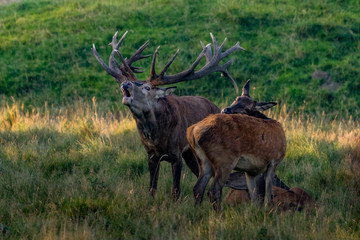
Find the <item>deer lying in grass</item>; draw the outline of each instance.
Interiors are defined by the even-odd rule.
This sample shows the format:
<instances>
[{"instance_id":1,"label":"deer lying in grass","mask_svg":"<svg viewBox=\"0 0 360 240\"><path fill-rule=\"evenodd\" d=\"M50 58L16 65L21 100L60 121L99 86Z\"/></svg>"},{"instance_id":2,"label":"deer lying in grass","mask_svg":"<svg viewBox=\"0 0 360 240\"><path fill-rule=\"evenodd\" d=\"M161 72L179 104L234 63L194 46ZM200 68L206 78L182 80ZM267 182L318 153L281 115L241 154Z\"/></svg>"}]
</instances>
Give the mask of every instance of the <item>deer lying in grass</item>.
<instances>
[{"instance_id":1,"label":"deer lying in grass","mask_svg":"<svg viewBox=\"0 0 360 240\"><path fill-rule=\"evenodd\" d=\"M287 210L298 211L302 211L304 208L309 209L315 207L315 202L307 192L300 188L294 188L286 189L274 186L272 186L272 203L275 207L276 210L287 211ZM232 206L233 206L250 201L249 194L247 190L241 190L231 189L225 197L224 202Z\"/></svg>"},{"instance_id":2,"label":"deer lying in grass","mask_svg":"<svg viewBox=\"0 0 360 240\"><path fill-rule=\"evenodd\" d=\"M182 156L193 173L198 176L198 167L196 159L189 148L185 149L188 144L186 137L186 131L187 127L201 120L211 114L221 112L217 106L208 100L202 97L192 96L177 96L172 94L176 87L159 88L159 86L197 79L201 78L214 72L220 72L231 79L235 87L237 88L236 84L226 69L230 66L234 59L230 60L223 65L219 65L220 61L235 51L244 49L237 43L226 51L222 52L226 40L219 46L214 36L210 33L213 45L213 54L209 43L206 47L201 41L203 49L195 61L190 68L182 72L171 75L165 74L171 64L177 55L178 51L166 65L159 75L155 71L155 63L159 47L154 51L149 80L141 81L136 78L135 73L142 72L140 68L131 65L138 60L151 56L142 54L143 50L148 46L149 41L145 42L129 59L125 59L119 51L120 46L127 33L127 31L118 42L116 32L111 43L113 49L110 55L109 62L109 66L103 61L97 52L94 44L92 50L93 54L107 72L121 85L121 89L124 95L122 102L129 108L135 121L140 137L142 143L148 155L148 164L150 172L150 193L153 197L157 188L160 161L169 161L172 165L173 185L172 194L176 200L180 194L180 182L182 167ZM204 55L206 59L206 64L197 71L195 69ZM120 58L122 65L116 59L116 55Z\"/></svg>"},{"instance_id":3,"label":"deer lying in grass","mask_svg":"<svg viewBox=\"0 0 360 240\"><path fill-rule=\"evenodd\" d=\"M248 188L252 201L256 201L257 197L256 188L256 177L263 173L266 173L265 186L265 205L270 204L271 196L272 183L277 165L281 162L285 155L286 145L286 139L282 126L276 121L268 118L259 110L265 110L277 104L273 102L258 103L250 98L249 92L250 80L245 85L241 96L236 98L230 107L225 108L222 112L227 114L214 114L191 126L187 130L187 136L191 149L198 159L200 168L200 173L197 181L193 189L195 200L195 204L201 203L206 186L212 176L215 176L208 193L211 202L216 211L221 210L221 195L222 189L229 177L232 170L244 171Z\"/></svg>"}]
</instances>

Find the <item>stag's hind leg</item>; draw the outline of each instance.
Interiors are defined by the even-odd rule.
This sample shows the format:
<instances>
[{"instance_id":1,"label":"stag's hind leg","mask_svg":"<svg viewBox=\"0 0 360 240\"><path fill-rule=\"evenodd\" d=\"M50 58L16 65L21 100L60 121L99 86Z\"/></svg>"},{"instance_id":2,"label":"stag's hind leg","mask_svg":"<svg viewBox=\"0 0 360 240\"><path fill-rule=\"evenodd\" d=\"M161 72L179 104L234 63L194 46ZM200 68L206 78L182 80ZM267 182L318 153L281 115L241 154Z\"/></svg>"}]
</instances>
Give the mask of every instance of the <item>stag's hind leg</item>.
<instances>
[{"instance_id":1,"label":"stag's hind leg","mask_svg":"<svg viewBox=\"0 0 360 240\"><path fill-rule=\"evenodd\" d=\"M174 156L173 157L171 162L172 166L173 184L172 192L172 196L175 201L180 197L180 193L181 193L180 189L180 185L182 166L182 161L180 157Z\"/></svg>"}]
</instances>

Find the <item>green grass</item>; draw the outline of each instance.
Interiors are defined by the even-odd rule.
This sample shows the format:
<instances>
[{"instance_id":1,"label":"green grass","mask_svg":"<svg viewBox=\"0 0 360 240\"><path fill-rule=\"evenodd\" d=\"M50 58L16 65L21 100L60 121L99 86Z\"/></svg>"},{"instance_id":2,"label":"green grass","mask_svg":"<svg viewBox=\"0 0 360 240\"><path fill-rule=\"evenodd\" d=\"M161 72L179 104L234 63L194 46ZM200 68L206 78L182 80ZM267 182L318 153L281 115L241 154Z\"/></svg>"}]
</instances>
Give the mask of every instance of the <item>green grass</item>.
<instances>
[{"instance_id":1,"label":"green grass","mask_svg":"<svg viewBox=\"0 0 360 240\"><path fill-rule=\"evenodd\" d=\"M175 73L187 68L201 50L199 41L210 42L209 32L213 32L220 42L224 37L228 38L228 48L238 40L248 51L232 54L237 58L230 70L240 86L250 77L255 87L251 92L255 99L274 100L287 105L289 113L301 110L307 113L324 111L332 117L359 118L360 60L359 49L360 20L358 16L360 5L359 1L235 1L231 0L205 1L147 1L143 0L131 1L91 1L75 0L33 1L29 0L7 5L2 5L0 11L0 57L3 61L0 65L0 94L4 105L11 96L24 102L25 106L39 106L46 102L60 106L68 104L79 98L89 99L96 95L98 102L109 108L117 107L121 97L116 84L112 79L101 67L91 53L91 44L95 43L100 54L106 60L111 49L107 45L116 31L129 33L121 50L125 56L129 56L133 51L148 39L152 42L145 53L151 53L160 45L158 68L164 65L176 50L180 48L180 54L169 71ZM181 95L204 95L219 104L227 104L234 98L235 93L229 80L220 78L217 73L203 79L180 84L177 93ZM335 93L321 88L324 80L312 79L311 75L316 70L328 71L332 76L332 81L341 85ZM151 60L147 59L138 64L148 70L139 77L143 80L147 77Z\"/></svg>"},{"instance_id":2,"label":"green grass","mask_svg":"<svg viewBox=\"0 0 360 240\"><path fill-rule=\"evenodd\" d=\"M28 0L0 6L0 238L17 239L360 239L360 174L360 134L359 130L360 82L360 33L360 1L295 1L235 1L231 0L205 1L176 0L172 1L145 1ZM161 68L179 47L180 54L169 70L170 73L180 72L194 61L201 49L199 41L210 42L209 32L214 33L220 43L227 36L227 48L239 41L248 51L233 54L236 60L229 70L241 87L249 77L253 80L251 94L255 100L278 101L279 105L269 114L282 123L286 131L288 145L286 158L278 169L278 174L288 185L305 189L317 202L317 209L297 213L271 211L245 204L234 207L225 205L222 215L215 215L207 198L200 207L194 209L192 191L196 178L184 166L181 201L171 201L172 178L169 164L161 164L158 191L154 200L148 194L149 176L145 152L140 142L135 126L121 102L122 95L117 85L92 56L90 48L94 42L101 56L106 60L112 50L107 45L117 30L120 34L129 30L121 51L127 57L149 38L150 46L145 52L151 54L160 44L157 69ZM203 95L222 107L229 105L236 95L229 80L220 78L218 74L212 74L204 79L178 84L177 95ZM334 92L321 88L324 80L310 77L315 70L328 71L340 88ZM148 76L151 58L138 63L148 71L138 77L144 80Z\"/></svg>"},{"instance_id":3,"label":"green grass","mask_svg":"<svg viewBox=\"0 0 360 240\"><path fill-rule=\"evenodd\" d=\"M231 207L225 204L223 214L217 215L212 208L206 196L201 206L194 208L193 203L192 188L196 179L185 166L182 178L182 197L177 203L171 200L172 177L169 164L165 163L161 165L157 196L153 199L148 195L149 176L145 152L140 142L134 121L127 116L117 116L90 101L75 102L73 107L55 108L45 106L28 110L24 108L17 102L13 102L0 109L0 225L4 230L0 238L15 239L280 239L360 239L360 229L358 223L360 219L360 177L358 173L360 164L360 154L354 154L360 145L359 124L351 120L334 121L322 116L309 117L302 115L296 118L283 111L279 114L270 114L282 123L285 129L288 142L286 159L279 165L278 174L290 187L302 187L316 200L317 208L302 212L278 212L257 207L247 204Z\"/></svg>"}]
</instances>

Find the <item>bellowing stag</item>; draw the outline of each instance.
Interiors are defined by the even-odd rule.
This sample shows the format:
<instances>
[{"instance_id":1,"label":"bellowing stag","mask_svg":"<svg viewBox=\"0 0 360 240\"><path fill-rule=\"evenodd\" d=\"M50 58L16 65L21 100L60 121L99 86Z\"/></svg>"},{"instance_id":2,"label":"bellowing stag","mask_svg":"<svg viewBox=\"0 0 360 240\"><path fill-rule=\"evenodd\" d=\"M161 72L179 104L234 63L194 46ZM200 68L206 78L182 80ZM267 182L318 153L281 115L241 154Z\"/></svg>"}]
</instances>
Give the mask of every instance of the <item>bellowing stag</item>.
<instances>
[{"instance_id":1,"label":"bellowing stag","mask_svg":"<svg viewBox=\"0 0 360 240\"><path fill-rule=\"evenodd\" d=\"M223 52L222 51L225 41L219 46L214 36L210 33L213 44L213 54L209 43L206 47L201 41L203 49L195 61L190 68L182 72L171 75L166 75L165 73L177 55L178 51L166 65L159 75L155 71L156 58L159 48L154 51L149 79L145 81L141 81L136 78L135 73L142 72L141 69L132 65L135 61L151 56L142 54L143 50L148 46L149 41L145 42L129 59L125 59L120 52L119 48L127 33L127 31L117 43L117 32L113 37L111 44L113 49L110 55L109 62L109 66L103 61L97 52L94 45L92 49L93 54L107 72L121 85L121 89L124 95L122 101L130 110L135 121L141 141L148 155L148 164L150 172L150 193L153 197L157 188L159 169L160 162L164 160L170 162L172 166L173 183L172 194L174 199L178 199L180 192L180 182L182 167L182 156L193 173L197 176L199 171L196 159L188 147L188 143L186 137L186 131L187 127L201 120L210 114L219 113L220 111L217 106L208 100L202 97L192 96L177 96L172 94L176 87L159 88L159 86L197 79L201 78L213 72L220 72L231 79L235 87L237 87L235 82L226 69L230 66L234 59L230 60L223 65L219 65L220 61L236 50L244 50L237 42L234 46ZM197 71L195 69L204 55L206 58L206 64ZM117 55L120 58L122 65L115 59Z\"/></svg>"},{"instance_id":2,"label":"bellowing stag","mask_svg":"<svg viewBox=\"0 0 360 240\"><path fill-rule=\"evenodd\" d=\"M232 170L244 171L247 185L252 201L257 201L256 184L257 178L262 176L262 173L266 174L265 181L265 205L269 204L271 200L271 195L272 183L275 176L275 170L280 161L284 158L286 147L286 138L281 124L274 120L268 118L259 110L265 110L275 105L275 102L259 103L251 99L249 92L250 80L245 85L241 96L236 98L230 107L225 108L222 112L228 114L214 114L189 127L187 131L187 138L193 152L199 160L200 172L198 179L193 189L195 200L195 204L201 203L206 186L213 175L214 179L208 193L211 202L215 210L219 211L221 208L221 195L222 189L229 177Z\"/></svg>"}]
</instances>

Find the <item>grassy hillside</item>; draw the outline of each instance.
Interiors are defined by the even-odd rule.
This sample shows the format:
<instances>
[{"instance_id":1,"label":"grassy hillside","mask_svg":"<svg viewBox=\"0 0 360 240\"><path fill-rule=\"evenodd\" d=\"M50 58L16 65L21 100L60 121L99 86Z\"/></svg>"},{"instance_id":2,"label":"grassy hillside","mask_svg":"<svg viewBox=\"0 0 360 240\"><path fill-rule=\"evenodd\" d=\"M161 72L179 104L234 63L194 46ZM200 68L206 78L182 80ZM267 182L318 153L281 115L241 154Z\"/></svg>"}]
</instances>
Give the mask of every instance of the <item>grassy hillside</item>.
<instances>
[{"instance_id":1,"label":"grassy hillside","mask_svg":"<svg viewBox=\"0 0 360 240\"><path fill-rule=\"evenodd\" d=\"M234 1L142 0L128 1L110 0L96 1L74 0L29 0L0 5L0 239L212 239L360 239L360 127L358 122L360 115L360 53L360 1L319 1ZM107 46L116 30L122 33L129 30L121 51L127 57L149 38L150 46L145 52L151 54L159 44L158 69L162 67L179 47L181 53L168 71L172 73L181 71L189 66L201 50L199 41L210 42L209 32L214 33L220 43L227 36L227 48L239 41L248 51L235 53L236 60L230 70L241 87L249 77L254 80L251 91L253 98L281 103L269 115L281 122L285 130L288 144L286 156L276 172L288 185L305 189L316 200L317 208L302 212L278 212L274 209L267 210L247 204L235 207L225 206L221 216L213 212L207 197L199 208L193 206L192 188L196 179L185 166L181 184L182 194L180 201L174 203L171 199L172 178L169 164L161 164L157 196L153 199L148 196L149 175L145 151L141 145L135 126L121 102L122 94L113 80L101 67L91 53L90 47L94 42L101 56L106 60L112 50ZM223 107L230 103L236 95L230 81L213 74L201 80L178 84L178 95L203 95ZM331 80L312 78L314 71L323 71L331 75ZM145 59L137 65L149 69L151 59ZM138 77L145 80L148 71Z\"/></svg>"},{"instance_id":2,"label":"grassy hillside","mask_svg":"<svg viewBox=\"0 0 360 240\"><path fill-rule=\"evenodd\" d=\"M346 117L359 117L360 64L359 49L360 19L358 15L360 8L360 1L291 1L190 1L186 0L166 1L147 1L143 0L129 1L91 1L75 0L53 1L28 1L4 5L0 9L0 92L3 104L12 96L23 102L27 106L41 106L45 103L63 106L79 99L91 99L94 95L106 108L119 109L121 96L112 78L106 74L89 51L93 42L97 45L98 50L105 60L109 57L110 49L107 45L116 31L121 33L130 30L121 52L127 56L133 52L145 41L150 39L151 43L146 52L151 54L158 45L162 46L159 53L158 67L163 66L176 50L180 48L180 55L171 68L169 73L175 73L187 68L201 50L199 41L210 42L209 32L213 32L220 42L224 37L228 38L227 47L239 40L248 51L235 53L236 60L230 70L240 86L249 78L254 79L253 95L255 99L274 100L285 103L291 112L326 112L329 116ZM229 80L220 78L218 74L214 74L202 80L179 84L177 93L181 95L189 94L204 95L219 104L228 104L234 97L235 93ZM331 74L331 80L337 87L335 92L322 87L327 85L324 79L312 79L312 73L317 70L325 71ZM139 64L149 70L150 60L148 59ZM148 72L139 78L145 79Z\"/></svg>"},{"instance_id":3,"label":"grassy hillside","mask_svg":"<svg viewBox=\"0 0 360 240\"><path fill-rule=\"evenodd\" d=\"M278 176L290 186L303 188L316 200L317 208L301 212L277 212L273 209L267 210L248 204L232 207L224 204L224 210L222 215L215 214L206 195L201 206L194 208L193 203L192 188L196 179L187 167L184 167L181 185L182 191L181 199L176 203L171 200L172 177L169 163L161 163L158 191L154 200L148 194L149 176L145 152L141 144L133 121L126 117L118 117L110 113L103 112L99 106L78 102L70 108L55 112L49 107L27 111L19 107L0 108L0 238L21 239L187 239L360 239L359 223L360 219L360 125L352 121L328 121L319 115L316 119L310 119L305 116L291 120L286 112L272 116L282 123L286 131L288 145L286 158L278 167Z\"/></svg>"}]
</instances>

